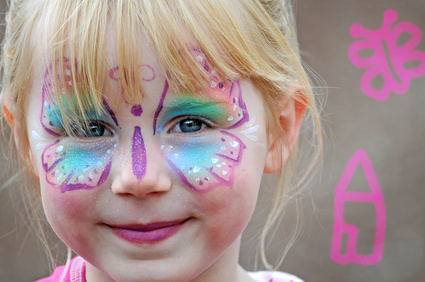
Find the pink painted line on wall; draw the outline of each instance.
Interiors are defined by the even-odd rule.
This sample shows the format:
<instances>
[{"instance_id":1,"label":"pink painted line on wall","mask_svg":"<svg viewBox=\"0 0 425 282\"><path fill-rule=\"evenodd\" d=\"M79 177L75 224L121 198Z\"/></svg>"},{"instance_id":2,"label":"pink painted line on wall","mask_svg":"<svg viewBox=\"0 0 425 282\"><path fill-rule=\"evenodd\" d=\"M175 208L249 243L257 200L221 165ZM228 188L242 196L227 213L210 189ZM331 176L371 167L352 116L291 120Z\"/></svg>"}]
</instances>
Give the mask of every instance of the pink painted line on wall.
<instances>
[{"instance_id":1,"label":"pink painted line on wall","mask_svg":"<svg viewBox=\"0 0 425 282\"><path fill-rule=\"evenodd\" d=\"M368 96L379 101L384 101L390 96L391 92L401 95L406 93L409 90L411 79L425 75L425 51L415 50L422 38L422 33L419 27L410 22L401 22L394 25L398 17L397 11L389 9L384 12L383 21L381 28L377 30L368 30L358 23L351 25L350 33L353 38L361 38L350 45L348 55L352 63L357 67L367 69L361 80L361 90ZM383 78L383 85L381 89L377 89L372 86L372 80L379 77ZM397 41L403 33L410 36L408 41L399 47ZM361 51L371 51L373 55L366 57L359 56ZM417 64L409 68L405 66L408 62Z\"/></svg>"},{"instance_id":2,"label":"pink painted line on wall","mask_svg":"<svg viewBox=\"0 0 425 282\"><path fill-rule=\"evenodd\" d=\"M377 264L382 258L385 239L386 225L386 216L384 199L383 194L377 179L370 160L365 150L359 149L351 158L340 180L335 189L334 212L334 222L330 256L333 261L339 264L344 264L354 263L362 265L370 265ZM358 234L362 227L345 223L344 216L344 202L355 202L370 203L374 204L376 212L376 228L372 254L368 255L364 255L357 253L357 244ZM361 165L365 174L371 192L356 192L346 191L358 165ZM346 252L342 254L343 235L346 234L347 241Z\"/></svg>"}]
</instances>

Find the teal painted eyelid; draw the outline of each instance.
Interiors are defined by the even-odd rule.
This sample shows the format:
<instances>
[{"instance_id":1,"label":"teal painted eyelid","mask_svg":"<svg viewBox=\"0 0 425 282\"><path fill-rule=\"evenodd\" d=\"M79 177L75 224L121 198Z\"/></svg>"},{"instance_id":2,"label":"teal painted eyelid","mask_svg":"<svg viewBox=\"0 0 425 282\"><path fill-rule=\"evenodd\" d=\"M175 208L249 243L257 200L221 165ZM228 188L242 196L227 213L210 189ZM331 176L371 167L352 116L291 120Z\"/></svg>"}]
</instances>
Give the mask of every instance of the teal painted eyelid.
<instances>
[{"instance_id":1,"label":"teal painted eyelid","mask_svg":"<svg viewBox=\"0 0 425 282\"><path fill-rule=\"evenodd\" d=\"M213 121L218 121L224 118L224 113L226 112L225 108L218 103L211 101L189 97L187 97L178 99L168 106L166 107L162 121L158 126L158 130L162 132L165 123L177 117L182 116L197 116Z\"/></svg>"},{"instance_id":2,"label":"teal painted eyelid","mask_svg":"<svg viewBox=\"0 0 425 282\"><path fill-rule=\"evenodd\" d=\"M45 107L49 122L51 122L51 124L50 125L56 128L62 128L63 130L64 118L61 111L60 110L59 106L55 104L49 104L45 101ZM98 120L102 121L107 122L107 120L104 115L101 116L97 114L95 110L93 109L88 110L90 111L85 112L85 116L90 120ZM63 99L62 104L65 113L69 113L72 114L70 107L68 103L65 99ZM69 120L72 122L79 122L76 120ZM72 103L73 101L73 97L71 97Z\"/></svg>"}]
</instances>

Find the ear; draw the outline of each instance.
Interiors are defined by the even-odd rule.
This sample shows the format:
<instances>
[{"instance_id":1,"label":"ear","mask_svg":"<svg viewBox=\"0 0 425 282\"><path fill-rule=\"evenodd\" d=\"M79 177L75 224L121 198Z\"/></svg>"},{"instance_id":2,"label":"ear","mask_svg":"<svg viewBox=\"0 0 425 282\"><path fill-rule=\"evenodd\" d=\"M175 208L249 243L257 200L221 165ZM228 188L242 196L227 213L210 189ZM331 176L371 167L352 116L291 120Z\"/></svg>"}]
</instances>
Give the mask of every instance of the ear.
<instances>
[{"instance_id":1,"label":"ear","mask_svg":"<svg viewBox=\"0 0 425 282\"><path fill-rule=\"evenodd\" d=\"M14 119L13 113L8 109L11 109L11 106L6 102L2 109L3 109L4 118L10 127L12 132L14 136L15 143L18 150L18 152L20 147L19 145L21 140L20 139L19 132L18 130L19 126L18 122ZM29 159L27 159L28 163L27 162L27 167L32 175L38 179L39 178L34 160L31 150L30 150L28 146L29 153L28 155Z\"/></svg>"},{"instance_id":2,"label":"ear","mask_svg":"<svg viewBox=\"0 0 425 282\"><path fill-rule=\"evenodd\" d=\"M4 117L7 123L8 123L11 128L13 127L13 123L14 119L12 114L11 114L9 110L6 106L7 105L3 105L3 109Z\"/></svg>"},{"instance_id":3,"label":"ear","mask_svg":"<svg viewBox=\"0 0 425 282\"><path fill-rule=\"evenodd\" d=\"M279 106L278 113L279 111L279 129L274 131L271 135L271 139L269 146L264 169L264 173L274 173L280 170L286 162L290 154L294 148L297 142L302 121L307 107L307 103L305 98L305 94L298 83L294 81L288 88L282 96Z\"/></svg>"}]
</instances>

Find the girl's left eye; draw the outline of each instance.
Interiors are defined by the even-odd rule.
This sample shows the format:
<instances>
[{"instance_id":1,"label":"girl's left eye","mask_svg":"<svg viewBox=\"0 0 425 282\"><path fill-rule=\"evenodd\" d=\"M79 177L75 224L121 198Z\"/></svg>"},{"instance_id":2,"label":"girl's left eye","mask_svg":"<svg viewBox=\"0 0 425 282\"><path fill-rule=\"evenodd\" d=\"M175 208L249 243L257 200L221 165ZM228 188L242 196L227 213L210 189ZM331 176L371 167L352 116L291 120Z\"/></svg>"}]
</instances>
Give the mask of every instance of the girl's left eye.
<instances>
[{"instance_id":1,"label":"girl's left eye","mask_svg":"<svg viewBox=\"0 0 425 282\"><path fill-rule=\"evenodd\" d=\"M209 128L212 127L203 120L203 119L195 117L189 117L179 121L169 132L170 133L195 133L204 130L205 128Z\"/></svg>"},{"instance_id":2,"label":"girl's left eye","mask_svg":"<svg viewBox=\"0 0 425 282\"><path fill-rule=\"evenodd\" d=\"M73 135L80 138L93 138L100 137L111 136L113 135L111 131L101 122L99 121L90 121L88 124L78 128L74 130Z\"/></svg>"}]
</instances>

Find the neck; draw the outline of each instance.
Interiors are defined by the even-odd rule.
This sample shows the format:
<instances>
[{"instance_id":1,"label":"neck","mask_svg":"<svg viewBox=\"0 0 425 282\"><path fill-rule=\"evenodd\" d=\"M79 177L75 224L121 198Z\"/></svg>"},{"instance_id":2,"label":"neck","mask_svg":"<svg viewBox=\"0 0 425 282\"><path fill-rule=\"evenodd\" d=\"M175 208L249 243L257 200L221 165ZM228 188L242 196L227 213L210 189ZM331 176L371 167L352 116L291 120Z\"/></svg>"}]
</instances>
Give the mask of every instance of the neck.
<instances>
[{"instance_id":1,"label":"neck","mask_svg":"<svg viewBox=\"0 0 425 282\"><path fill-rule=\"evenodd\" d=\"M200 275L190 282L199 282L203 281L208 282L218 281L229 282L238 282L253 281L248 275L243 268L238 265L239 254L240 244L240 236L229 248L222 256Z\"/></svg>"}]
</instances>

